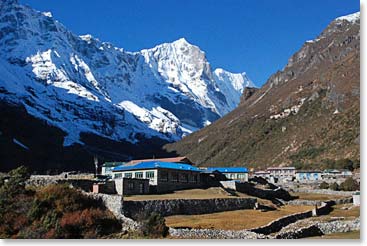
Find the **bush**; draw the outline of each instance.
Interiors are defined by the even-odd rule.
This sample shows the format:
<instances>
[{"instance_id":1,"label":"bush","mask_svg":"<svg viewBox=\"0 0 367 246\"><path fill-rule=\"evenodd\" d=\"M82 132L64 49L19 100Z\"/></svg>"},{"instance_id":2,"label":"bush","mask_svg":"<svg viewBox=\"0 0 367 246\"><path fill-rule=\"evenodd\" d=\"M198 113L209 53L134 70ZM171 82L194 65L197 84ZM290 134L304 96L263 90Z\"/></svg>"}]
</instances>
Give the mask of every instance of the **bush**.
<instances>
[{"instance_id":1,"label":"bush","mask_svg":"<svg viewBox=\"0 0 367 246\"><path fill-rule=\"evenodd\" d=\"M324 181L320 184L319 188L322 189L329 189L329 184L326 182Z\"/></svg>"},{"instance_id":2,"label":"bush","mask_svg":"<svg viewBox=\"0 0 367 246\"><path fill-rule=\"evenodd\" d=\"M335 181L333 184L329 185L329 188L336 191L339 191L339 186Z\"/></svg>"},{"instance_id":3,"label":"bush","mask_svg":"<svg viewBox=\"0 0 367 246\"><path fill-rule=\"evenodd\" d=\"M60 221L61 230L65 238L96 238L100 236L104 236L117 231L121 230L121 224L117 222L113 215L107 212L100 209L90 208L92 209L85 209L82 211L71 212L64 214Z\"/></svg>"},{"instance_id":4,"label":"bush","mask_svg":"<svg viewBox=\"0 0 367 246\"><path fill-rule=\"evenodd\" d=\"M340 189L344 191L355 191L360 189L358 188L360 188L358 183L351 177L350 177L345 180L345 181L340 184Z\"/></svg>"},{"instance_id":5,"label":"bush","mask_svg":"<svg viewBox=\"0 0 367 246\"><path fill-rule=\"evenodd\" d=\"M141 229L141 233L146 237L153 238L157 238L166 237L168 234L168 228L165 223L165 219L161 214L154 212L149 215L145 214L140 215L138 220L142 223Z\"/></svg>"}]
</instances>

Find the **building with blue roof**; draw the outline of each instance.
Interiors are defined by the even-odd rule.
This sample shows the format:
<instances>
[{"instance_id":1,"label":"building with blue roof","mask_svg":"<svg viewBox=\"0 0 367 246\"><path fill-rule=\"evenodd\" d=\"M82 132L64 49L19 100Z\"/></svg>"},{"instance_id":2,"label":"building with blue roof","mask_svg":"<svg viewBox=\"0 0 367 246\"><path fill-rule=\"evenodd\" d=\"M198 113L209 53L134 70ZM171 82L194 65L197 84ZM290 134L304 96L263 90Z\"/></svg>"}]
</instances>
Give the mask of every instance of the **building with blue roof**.
<instances>
[{"instance_id":1,"label":"building with blue roof","mask_svg":"<svg viewBox=\"0 0 367 246\"><path fill-rule=\"evenodd\" d=\"M209 173L217 172L221 173L226 176L227 179L244 181L242 182L248 181L248 169L244 167L208 167L207 169L206 167L206 172L211 172Z\"/></svg>"},{"instance_id":2,"label":"building with blue roof","mask_svg":"<svg viewBox=\"0 0 367 246\"><path fill-rule=\"evenodd\" d=\"M121 165L113 168L113 179L120 179L124 178L131 179L149 179L149 184L151 187L152 192L156 192L160 193L182 189L198 188L202 187L202 183L200 177L200 173L204 172L196 167L189 164L157 161L149 161L145 162L141 162L134 165L126 166L128 165Z\"/></svg>"}]
</instances>

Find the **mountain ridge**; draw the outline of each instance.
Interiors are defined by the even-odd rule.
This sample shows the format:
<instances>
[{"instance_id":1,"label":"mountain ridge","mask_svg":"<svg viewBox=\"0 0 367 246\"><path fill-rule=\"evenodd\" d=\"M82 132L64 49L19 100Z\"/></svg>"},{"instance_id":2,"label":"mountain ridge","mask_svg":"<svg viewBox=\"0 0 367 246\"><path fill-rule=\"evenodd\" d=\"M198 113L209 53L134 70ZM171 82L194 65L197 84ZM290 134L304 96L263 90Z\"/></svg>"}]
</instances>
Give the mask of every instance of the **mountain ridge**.
<instances>
[{"instance_id":1,"label":"mountain ridge","mask_svg":"<svg viewBox=\"0 0 367 246\"><path fill-rule=\"evenodd\" d=\"M137 52L130 52L114 46L110 43L101 41L88 34L77 36L52 17L51 12L44 13L19 4L14 0L1 1L0 16L0 69L2 76L0 80L0 100L5 105L16 105L20 107L19 114L23 118L24 110L30 115L64 132L62 148L71 147L75 145L86 145L84 134L101 138L108 142L120 142L129 145L143 145L156 139L161 139L155 142L170 142L175 141L213 122L234 108L239 102L242 91L247 84L253 84L246 74L237 75L223 70L223 76L214 76L214 71L200 48L181 39ZM22 139L31 153L34 139ZM125 154L127 159L137 156L130 146ZM4 124L0 131L6 134L14 130ZM8 146L21 147L10 142ZM89 136L88 144L94 143ZM158 143L155 150L160 152ZM97 148L103 149L103 144Z\"/></svg>"},{"instance_id":2,"label":"mountain ridge","mask_svg":"<svg viewBox=\"0 0 367 246\"><path fill-rule=\"evenodd\" d=\"M213 124L194 133L178 142L166 145L165 149L187 156L200 165L222 165L226 164L234 166L246 165L250 167L263 167L275 165L301 165L324 162L345 158L359 160L359 84L360 76L359 71L360 57L359 53L360 41L360 34L359 13L334 19L314 40L308 41L290 58L287 65L280 71L275 72L262 87L257 90L251 92L249 96L244 93L242 102L237 108Z\"/></svg>"}]
</instances>

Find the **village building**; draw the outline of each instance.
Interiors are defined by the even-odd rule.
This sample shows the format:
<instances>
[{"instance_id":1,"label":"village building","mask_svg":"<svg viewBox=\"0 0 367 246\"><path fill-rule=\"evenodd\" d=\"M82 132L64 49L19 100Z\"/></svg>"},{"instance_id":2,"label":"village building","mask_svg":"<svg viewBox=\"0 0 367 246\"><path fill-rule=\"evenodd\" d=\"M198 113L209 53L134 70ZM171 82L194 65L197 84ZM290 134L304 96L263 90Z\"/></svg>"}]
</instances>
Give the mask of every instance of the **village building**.
<instances>
[{"instance_id":1,"label":"village building","mask_svg":"<svg viewBox=\"0 0 367 246\"><path fill-rule=\"evenodd\" d=\"M143 162L133 165L123 165L113 168L113 179L129 179L133 178L138 179L147 179L150 187L150 193L162 193L176 190L198 188L202 187L202 183L200 178L200 174L202 171L198 168L188 164L168 162L156 161L146 161L148 162Z\"/></svg>"},{"instance_id":2,"label":"village building","mask_svg":"<svg viewBox=\"0 0 367 246\"><path fill-rule=\"evenodd\" d=\"M234 180L238 180L242 182L244 182L248 181L248 169L244 167L207 167L205 170L208 172L218 172L223 174L228 179Z\"/></svg>"},{"instance_id":3,"label":"village building","mask_svg":"<svg viewBox=\"0 0 367 246\"><path fill-rule=\"evenodd\" d=\"M308 181L317 181L322 180L322 173L321 171L313 170L300 170L296 171L296 180L301 182Z\"/></svg>"},{"instance_id":4,"label":"village building","mask_svg":"<svg viewBox=\"0 0 367 246\"><path fill-rule=\"evenodd\" d=\"M278 178L292 178L296 176L296 168L294 167L271 167L267 168L267 170L270 174L270 176Z\"/></svg>"}]
</instances>

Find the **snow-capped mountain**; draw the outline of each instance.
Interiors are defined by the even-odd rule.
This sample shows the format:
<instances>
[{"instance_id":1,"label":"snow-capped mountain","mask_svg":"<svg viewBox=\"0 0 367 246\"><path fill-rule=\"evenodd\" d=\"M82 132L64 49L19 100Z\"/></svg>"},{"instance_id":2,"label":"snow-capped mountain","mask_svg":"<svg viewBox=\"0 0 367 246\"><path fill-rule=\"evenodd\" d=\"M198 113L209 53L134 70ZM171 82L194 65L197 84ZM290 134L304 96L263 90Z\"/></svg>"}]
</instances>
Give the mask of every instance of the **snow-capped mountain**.
<instances>
[{"instance_id":1,"label":"snow-capped mountain","mask_svg":"<svg viewBox=\"0 0 367 246\"><path fill-rule=\"evenodd\" d=\"M77 36L53 18L51 13L42 13L20 4L15 0L1 0L0 8L0 100L23 106L29 114L58 128L66 133L63 145L69 146L75 143L83 144L79 134L86 132L116 141L124 140L134 144L143 139L155 137L168 141L178 140L184 136L209 124L235 108L239 102L242 91L247 86L254 86L245 73L234 74L221 69L213 70L200 48L189 43L183 38L171 43L166 43L138 52L129 52L97 39L89 35Z\"/></svg>"}]
</instances>

